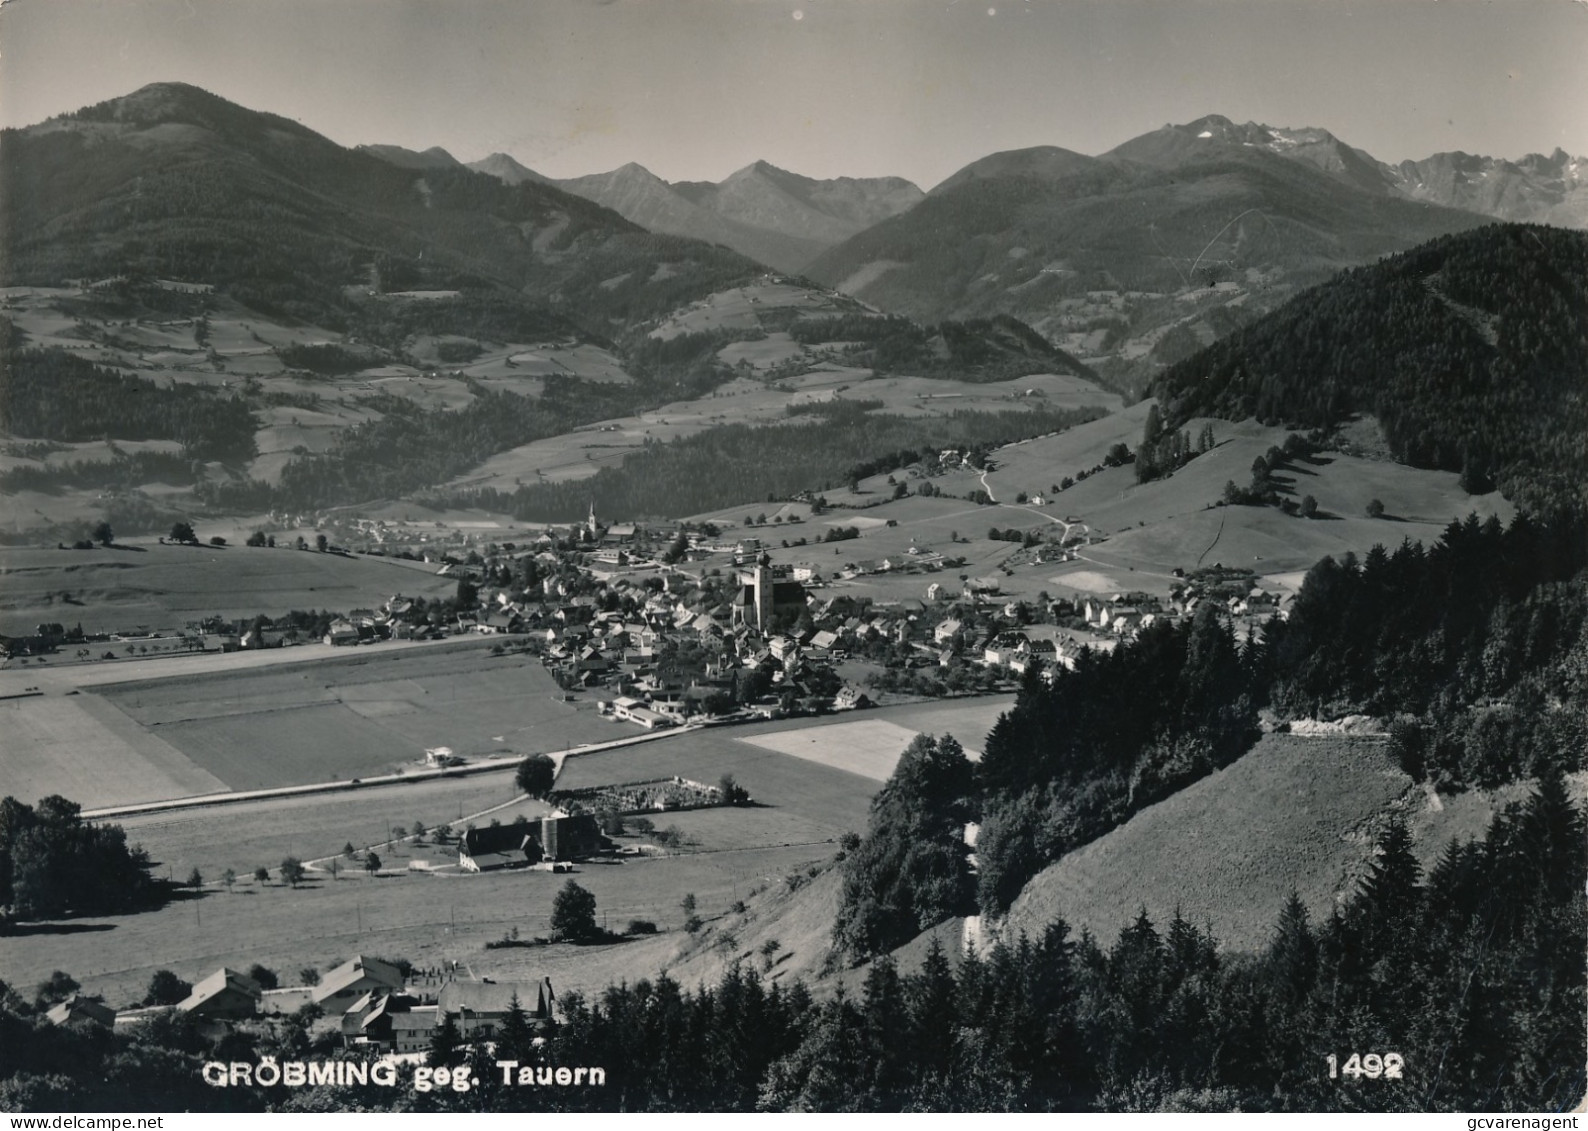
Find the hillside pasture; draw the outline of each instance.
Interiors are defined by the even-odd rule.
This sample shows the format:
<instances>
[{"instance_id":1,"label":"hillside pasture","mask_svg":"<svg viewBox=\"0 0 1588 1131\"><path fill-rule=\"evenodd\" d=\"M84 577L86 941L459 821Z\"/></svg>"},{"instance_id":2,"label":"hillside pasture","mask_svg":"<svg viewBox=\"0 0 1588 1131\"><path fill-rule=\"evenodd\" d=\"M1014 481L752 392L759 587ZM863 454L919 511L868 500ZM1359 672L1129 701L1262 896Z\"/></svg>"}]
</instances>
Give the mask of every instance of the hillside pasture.
<instances>
[{"instance_id":1,"label":"hillside pasture","mask_svg":"<svg viewBox=\"0 0 1588 1131\"><path fill-rule=\"evenodd\" d=\"M1009 912L1001 933L1010 939L1022 931L1036 938L1053 918L1063 917L1075 931L1089 928L1106 948L1143 907L1156 924L1166 924L1176 911L1198 925L1209 924L1224 948L1249 951L1265 946L1284 901L1295 889L1317 922L1355 891L1390 812L1412 813L1423 800L1409 778L1389 760L1381 739L1268 735L1241 759L1141 812L1105 836L1063 857L1030 881Z\"/></svg>"},{"instance_id":2,"label":"hillside pasture","mask_svg":"<svg viewBox=\"0 0 1588 1131\"><path fill-rule=\"evenodd\" d=\"M718 351L717 358L725 364L732 366L745 364L758 371L764 371L806 356L806 348L793 340L787 332L775 332L758 341L733 342Z\"/></svg>"}]
</instances>

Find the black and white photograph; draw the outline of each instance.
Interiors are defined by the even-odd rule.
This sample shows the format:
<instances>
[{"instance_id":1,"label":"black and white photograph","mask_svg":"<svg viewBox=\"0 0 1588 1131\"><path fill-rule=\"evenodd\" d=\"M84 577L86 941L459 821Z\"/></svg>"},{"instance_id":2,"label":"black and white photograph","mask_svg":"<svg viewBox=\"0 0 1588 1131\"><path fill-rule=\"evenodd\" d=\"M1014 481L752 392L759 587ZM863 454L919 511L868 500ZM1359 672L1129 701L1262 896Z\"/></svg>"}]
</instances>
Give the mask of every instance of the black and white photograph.
<instances>
[{"instance_id":1,"label":"black and white photograph","mask_svg":"<svg viewBox=\"0 0 1588 1131\"><path fill-rule=\"evenodd\" d=\"M0 1108L15 1126L157 1128L177 1113L862 1112L1453 1113L1470 1129L1579 1127L1588 1076L1588 0L6 0L0 7Z\"/></svg>"}]
</instances>

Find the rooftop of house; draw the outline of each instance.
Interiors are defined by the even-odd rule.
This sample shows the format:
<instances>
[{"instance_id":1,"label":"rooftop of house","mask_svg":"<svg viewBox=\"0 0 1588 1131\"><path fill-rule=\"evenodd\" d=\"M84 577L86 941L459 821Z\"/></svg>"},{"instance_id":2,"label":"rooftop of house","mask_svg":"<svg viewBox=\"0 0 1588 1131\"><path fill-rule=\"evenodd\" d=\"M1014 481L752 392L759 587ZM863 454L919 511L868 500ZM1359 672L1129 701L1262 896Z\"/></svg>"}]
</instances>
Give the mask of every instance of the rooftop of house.
<instances>
[{"instance_id":1,"label":"rooftop of house","mask_svg":"<svg viewBox=\"0 0 1588 1131\"><path fill-rule=\"evenodd\" d=\"M401 989L405 980L399 968L380 960L359 955L324 974L313 990L312 999L319 1003L344 992L364 981L372 981L392 989Z\"/></svg>"},{"instance_id":2,"label":"rooftop of house","mask_svg":"<svg viewBox=\"0 0 1588 1131\"><path fill-rule=\"evenodd\" d=\"M262 989L255 980L242 973L223 967L194 985L189 996L175 1007L182 1012L190 1012L229 989L257 999L262 996Z\"/></svg>"},{"instance_id":3,"label":"rooftop of house","mask_svg":"<svg viewBox=\"0 0 1588 1131\"><path fill-rule=\"evenodd\" d=\"M504 1014L508 1012L515 995L523 1011L532 1016L546 1017L554 999L549 978L536 983L451 982L443 986L437 998L438 1011L449 1014L457 1014L466 1009L471 1014Z\"/></svg>"}]
</instances>

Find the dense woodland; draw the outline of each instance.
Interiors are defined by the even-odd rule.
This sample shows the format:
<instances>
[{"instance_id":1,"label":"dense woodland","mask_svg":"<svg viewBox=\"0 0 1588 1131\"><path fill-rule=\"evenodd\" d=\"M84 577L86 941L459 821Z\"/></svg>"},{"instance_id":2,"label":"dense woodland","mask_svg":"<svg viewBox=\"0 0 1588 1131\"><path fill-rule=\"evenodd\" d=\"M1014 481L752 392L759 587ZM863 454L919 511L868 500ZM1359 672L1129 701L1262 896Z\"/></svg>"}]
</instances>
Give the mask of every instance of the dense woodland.
<instances>
[{"instance_id":1,"label":"dense woodland","mask_svg":"<svg viewBox=\"0 0 1588 1131\"><path fill-rule=\"evenodd\" d=\"M1177 915L1166 925L1138 915L1108 948L1056 921L1039 937L1000 942L988 953L951 957L933 943L919 970L904 973L883 957L839 991L817 998L801 983L766 982L754 969L736 965L717 985L690 990L664 976L559 999L562 1024L540 1048L525 1016L509 1015L492 1055L454 1045L455 1030L438 1029L429 1061L470 1067L479 1083L468 1092L412 1090L407 1073L396 1087L210 1088L200 1081L203 1061L341 1057L336 1037L311 1038L308 1016L286 1017L263 1033L233 1033L215 1045L177 1015L158 1016L128 1034L51 1026L37 1015L59 993L53 978L32 1003L0 982L0 1110L95 1110L738 1111L1168 1110L1529 1111L1568 1109L1583 1092L1584 984L1581 950L1560 943L1585 934L1583 823L1557 775L1549 775L1531 798L1506 810L1483 842L1453 843L1423 876L1402 826L1390 826L1370 874L1351 900L1319 924L1296 899L1277 909L1271 943L1257 955L1222 952L1211 934ZM504 1087L495 1060L528 1065L603 1066L607 1081L600 1087Z\"/></svg>"},{"instance_id":2,"label":"dense woodland","mask_svg":"<svg viewBox=\"0 0 1588 1131\"><path fill-rule=\"evenodd\" d=\"M619 468L604 468L591 478L564 482L527 484L510 493L488 490L433 494L432 501L444 506L476 506L532 521L569 521L584 516L592 505L603 515L676 517L741 504L748 498L789 499L799 492L825 490L877 471L882 452L895 468L950 446L984 448L1068 428L1102 414L1100 409L1058 410L1043 408L997 412L961 411L945 417L923 418L869 413L864 403L801 416L807 419L767 426L727 425L665 444L652 444L625 457Z\"/></svg>"},{"instance_id":3,"label":"dense woodland","mask_svg":"<svg viewBox=\"0 0 1588 1131\"><path fill-rule=\"evenodd\" d=\"M930 327L903 317L853 314L799 320L788 327L791 338L806 345L837 342L848 344L847 362L867 366L879 374L903 373L987 382L1009 380L1029 374L1059 372L1096 379L1096 374L1075 358L1051 344L1028 325L1009 315L966 321L945 321Z\"/></svg>"},{"instance_id":4,"label":"dense woodland","mask_svg":"<svg viewBox=\"0 0 1588 1131\"><path fill-rule=\"evenodd\" d=\"M1508 497L1536 511L1588 499L1588 233L1540 226L1494 225L1429 243L1373 265L1347 271L1169 369L1154 386L1171 429L1200 414L1328 430L1354 411L1377 416L1397 459L1416 466L1462 471L1469 486L1486 491L1497 485Z\"/></svg>"},{"instance_id":5,"label":"dense woodland","mask_svg":"<svg viewBox=\"0 0 1588 1131\"><path fill-rule=\"evenodd\" d=\"M244 463L255 454L255 420L245 400L197 385L177 384L164 388L146 379L102 367L60 351L0 347L0 429L33 439L78 442L112 438L126 440L166 439L180 441L189 460L218 460L231 464Z\"/></svg>"}]
</instances>

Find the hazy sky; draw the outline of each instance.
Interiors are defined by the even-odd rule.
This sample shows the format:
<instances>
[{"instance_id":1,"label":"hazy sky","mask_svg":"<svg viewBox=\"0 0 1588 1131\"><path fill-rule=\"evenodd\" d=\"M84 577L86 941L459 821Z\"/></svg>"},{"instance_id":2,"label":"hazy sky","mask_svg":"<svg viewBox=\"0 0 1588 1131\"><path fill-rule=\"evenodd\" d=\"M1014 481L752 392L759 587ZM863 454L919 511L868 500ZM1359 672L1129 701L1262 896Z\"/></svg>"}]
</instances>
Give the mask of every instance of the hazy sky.
<instances>
[{"instance_id":1,"label":"hazy sky","mask_svg":"<svg viewBox=\"0 0 1588 1131\"><path fill-rule=\"evenodd\" d=\"M758 158L810 176L902 174L927 188L971 160L997 150L1047 144L1095 154L1148 130L1212 113L1277 125L1318 125L1390 162L1452 149L1513 158L1558 147L1588 156L1588 0L664 0L6 0L0 10L0 123L21 126L165 79L193 83L244 105L291 117L343 144L383 142L419 149L439 144L464 161L502 150L548 176L573 176L637 161L666 179L718 179Z\"/></svg>"}]
</instances>

